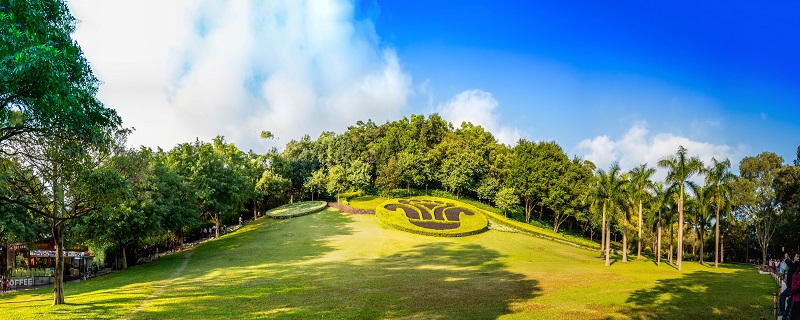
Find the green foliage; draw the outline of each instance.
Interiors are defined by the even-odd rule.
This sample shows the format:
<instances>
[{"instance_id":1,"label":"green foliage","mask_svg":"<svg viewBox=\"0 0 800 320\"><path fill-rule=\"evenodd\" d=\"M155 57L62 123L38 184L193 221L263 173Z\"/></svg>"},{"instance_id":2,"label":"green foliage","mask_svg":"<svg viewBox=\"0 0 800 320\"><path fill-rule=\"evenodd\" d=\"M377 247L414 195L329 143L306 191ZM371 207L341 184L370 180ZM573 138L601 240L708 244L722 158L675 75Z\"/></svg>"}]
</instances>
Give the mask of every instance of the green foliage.
<instances>
[{"instance_id":1,"label":"green foliage","mask_svg":"<svg viewBox=\"0 0 800 320\"><path fill-rule=\"evenodd\" d=\"M327 207L327 203L323 201L306 201L304 202L299 202L291 204L287 204L270 210L265 213L265 216L275 219L283 219L297 217L314 213L321 211Z\"/></svg>"},{"instance_id":2,"label":"green foliage","mask_svg":"<svg viewBox=\"0 0 800 320\"><path fill-rule=\"evenodd\" d=\"M337 194L337 203L339 200L339 193L347 189L346 187L347 179L345 169L341 166L337 165L329 169L328 180L326 184L326 188L329 193L333 194L333 193Z\"/></svg>"},{"instance_id":3,"label":"green foliage","mask_svg":"<svg viewBox=\"0 0 800 320\"><path fill-rule=\"evenodd\" d=\"M119 126L121 121L114 110L103 107L96 97L99 82L93 74L80 48L70 35L75 31L76 20L69 12L67 5L62 0L36 0L32 1L3 1L0 13L0 23L3 27L0 33L0 144L4 144L8 139L25 134L48 136L56 135L64 139L76 139L88 143L98 142L107 132Z\"/></svg>"},{"instance_id":4,"label":"green foliage","mask_svg":"<svg viewBox=\"0 0 800 320\"><path fill-rule=\"evenodd\" d=\"M446 237L459 237L472 235L480 233L487 229L487 221L479 209L467 204L440 198L423 196L403 199L391 199L383 202L375 208L378 220L394 228L408 232L423 235ZM471 216L463 213L459 214L459 219L455 221L446 220L439 220L432 214L427 219L423 218L418 221L425 222L448 223L457 222L459 226L456 228L444 230L439 230L423 227L413 224L404 211L399 209L395 211L387 209L386 206L393 205L400 205L414 210L418 213L420 217L425 217L421 210L426 210L418 206L405 205L400 201L404 200L409 201L424 201L428 203L438 202L436 208L453 207L466 209L473 213ZM429 211L434 212L431 208Z\"/></svg>"},{"instance_id":5,"label":"green foliage","mask_svg":"<svg viewBox=\"0 0 800 320\"><path fill-rule=\"evenodd\" d=\"M478 199L491 203L495 198L497 194L500 189L500 183L496 178L489 176L485 176L480 182L478 186L477 191Z\"/></svg>"},{"instance_id":6,"label":"green foliage","mask_svg":"<svg viewBox=\"0 0 800 320\"><path fill-rule=\"evenodd\" d=\"M441 182L448 190L452 190L458 197L461 192L465 190L474 188L482 172L479 159L473 153L462 152L452 157L444 160L438 175Z\"/></svg>"},{"instance_id":7,"label":"green foliage","mask_svg":"<svg viewBox=\"0 0 800 320\"><path fill-rule=\"evenodd\" d=\"M496 206L502 210L505 216L508 211L519 203L519 197L515 193L514 188L502 188L497 193L495 198L495 202Z\"/></svg>"}]
</instances>

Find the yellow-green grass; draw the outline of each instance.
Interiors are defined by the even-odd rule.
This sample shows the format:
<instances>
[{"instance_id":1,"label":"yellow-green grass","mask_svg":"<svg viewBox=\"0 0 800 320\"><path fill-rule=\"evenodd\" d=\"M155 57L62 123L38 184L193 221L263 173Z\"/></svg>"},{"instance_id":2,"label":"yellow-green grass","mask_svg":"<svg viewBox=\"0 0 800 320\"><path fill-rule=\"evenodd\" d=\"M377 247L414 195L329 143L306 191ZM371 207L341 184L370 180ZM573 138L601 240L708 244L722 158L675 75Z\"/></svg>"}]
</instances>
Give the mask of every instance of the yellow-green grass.
<instances>
[{"instance_id":1,"label":"yellow-green grass","mask_svg":"<svg viewBox=\"0 0 800 320\"><path fill-rule=\"evenodd\" d=\"M356 209L369 210L374 210L380 204L387 200L387 198L373 195L365 195L367 196L362 196L350 199L349 202L349 206Z\"/></svg>"},{"instance_id":2,"label":"yellow-green grass","mask_svg":"<svg viewBox=\"0 0 800 320\"><path fill-rule=\"evenodd\" d=\"M277 219L282 219L296 217L322 211L327 205L327 203L323 201L307 201L303 202L299 202L291 204L287 204L270 210L265 213L265 216Z\"/></svg>"},{"instance_id":3,"label":"yellow-green grass","mask_svg":"<svg viewBox=\"0 0 800 320\"><path fill-rule=\"evenodd\" d=\"M685 261L682 272L667 264L657 266L650 260L623 263L614 255L612 267L605 267L595 252L518 233L508 233L492 230L470 237L448 238L421 236L385 227L371 215L349 215L328 207L319 213L286 220L262 219L245 226L236 232L202 244L187 253L178 253L126 271L66 286L66 306L51 307L52 288L0 295L0 315L10 319L204 319L275 318L420 319L757 319L770 313L774 283L769 275L759 275L753 267L727 264L716 268Z\"/></svg>"},{"instance_id":4,"label":"yellow-green grass","mask_svg":"<svg viewBox=\"0 0 800 320\"><path fill-rule=\"evenodd\" d=\"M426 196L417 196L408 198L390 199L383 202L375 208L377 218L382 222L397 229L413 233L432 236L455 237L473 235L485 231L488 225L486 217L482 214L481 210L470 205L448 199ZM403 202L416 201L436 204L438 208L451 207L468 210L472 213L468 215L462 211L459 215L459 221L455 222L450 222L459 227L452 229L438 230L421 227L413 224L407 216L405 212L399 209L395 210L390 210L385 207L392 205L403 205ZM410 205L404 205L420 214L420 208Z\"/></svg>"}]
</instances>

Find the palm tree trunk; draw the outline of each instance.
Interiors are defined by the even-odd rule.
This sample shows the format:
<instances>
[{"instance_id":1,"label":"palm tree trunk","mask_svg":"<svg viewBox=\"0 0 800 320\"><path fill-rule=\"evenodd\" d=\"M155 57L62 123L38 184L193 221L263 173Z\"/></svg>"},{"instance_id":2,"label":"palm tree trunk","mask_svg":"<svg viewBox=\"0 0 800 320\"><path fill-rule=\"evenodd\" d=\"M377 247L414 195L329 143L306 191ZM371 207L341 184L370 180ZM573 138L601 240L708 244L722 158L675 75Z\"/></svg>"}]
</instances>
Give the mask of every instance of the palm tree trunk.
<instances>
[{"instance_id":1,"label":"palm tree trunk","mask_svg":"<svg viewBox=\"0 0 800 320\"><path fill-rule=\"evenodd\" d=\"M658 227L657 243L657 247L656 245L657 251L657 266L660 266L661 256L661 251L662 231L662 227L661 222L659 219L657 229Z\"/></svg>"},{"instance_id":2,"label":"palm tree trunk","mask_svg":"<svg viewBox=\"0 0 800 320\"><path fill-rule=\"evenodd\" d=\"M643 222L642 209L642 203L640 200L639 205L639 210L638 231L638 243L637 256L637 260L641 260L642 240L642 226Z\"/></svg>"},{"instance_id":3,"label":"palm tree trunk","mask_svg":"<svg viewBox=\"0 0 800 320\"><path fill-rule=\"evenodd\" d=\"M605 266L610 266L610 258L609 260L610 254L610 225L609 225L605 227L606 231L606 236L605 234L606 239L605 258ZM610 224L610 221L605 222L609 224Z\"/></svg>"},{"instance_id":4,"label":"palm tree trunk","mask_svg":"<svg viewBox=\"0 0 800 320\"><path fill-rule=\"evenodd\" d=\"M718 268L719 262L720 258L719 260L720 234L720 230L719 226L720 220L719 213L719 209L717 206L716 210L715 235L715 268Z\"/></svg>"},{"instance_id":5,"label":"palm tree trunk","mask_svg":"<svg viewBox=\"0 0 800 320\"><path fill-rule=\"evenodd\" d=\"M724 235L720 235L720 263L723 264L724 264Z\"/></svg>"},{"instance_id":6,"label":"palm tree trunk","mask_svg":"<svg viewBox=\"0 0 800 320\"><path fill-rule=\"evenodd\" d=\"M602 256L606 248L607 243L605 233L606 235L606 206L605 202L604 202L602 210L602 226L601 247L601 256Z\"/></svg>"},{"instance_id":7,"label":"palm tree trunk","mask_svg":"<svg viewBox=\"0 0 800 320\"><path fill-rule=\"evenodd\" d=\"M678 235L678 242L677 263L678 271L682 270L683 248L683 227L684 223L683 208L684 203L683 196L683 184L681 184L681 192L679 201L678 206L679 212Z\"/></svg>"},{"instance_id":8,"label":"palm tree trunk","mask_svg":"<svg viewBox=\"0 0 800 320\"><path fill-rule=\"evenodd\" d=\"M670 226L670 239L669 258L669 263L672 264L673 264L673 253L674 233L674 228L671 224Z\"/></svg>"},{"instance_id":9,"label":"palm tree trunk","mask_svg":"<svg viewBox=\"0 0 800 320\"><path fill-rule=\"evenodd\" d=\"M627 217L623 217L623 257L622 261L623 263L627 263L627 250L628 246L627 239Z\"/></svg>"},{"instance_id":10,"label":"palm tree trunk","mask_svg":"<svg viewBox=\"0 0 800 320\"><path fill-rule=\"evenodd\" d=\"M699 238L700 242L700 264L702 265L704 262L704 226L701 225L700 230Z\"/></svg>"}]
</instances>

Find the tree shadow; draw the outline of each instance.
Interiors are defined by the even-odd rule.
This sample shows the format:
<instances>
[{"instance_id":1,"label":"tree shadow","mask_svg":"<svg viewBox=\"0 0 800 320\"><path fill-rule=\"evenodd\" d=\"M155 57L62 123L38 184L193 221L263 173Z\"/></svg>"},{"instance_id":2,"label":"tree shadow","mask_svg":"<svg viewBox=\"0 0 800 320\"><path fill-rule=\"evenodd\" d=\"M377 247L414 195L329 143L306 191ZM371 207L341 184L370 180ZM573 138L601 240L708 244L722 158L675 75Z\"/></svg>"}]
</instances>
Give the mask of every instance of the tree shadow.
<instances>
[{"instance_id":1,"label":"tree shadow","mask_svg":"<svg viewBox=\"0 0 800 320\"><path fill-rule=\"evenodd\" d=\"M620 313L628 315L633 319L757 319L761 317L769 317L771 313L772 295L774 288L752 272L751 268L743 268L739 266L723 266L719 268L731 268L731 272L725 273L702 271L698 271L686 274L678 278L659 280L654 288L635 290L626 302L634 306L624 308ZM763 301L753 299L753 295L759 295L764 297Z\"/></svg>"},{"instance_id":2,"label":"tree shadow","mask_svg":"<svg viewBox=\"0 0 800 320\"><path fill-rule=\"evenodd\" d=\"M291 240L282 238L281 232L291 232L292 227L269 231L271 242L265 243L263 249L273 246L281 248L283 254L277 255L254 250L250 255L258 255L260 263L226 267L227 271L237 275L236 280L209 274L191 273L166 294L152 303L154 307L139 313L135 317L148 318L168 318L178 316L185 318L223 318L227 317L288 318L346 318L369 319L398 318L432 318L477 319L496 318L509 312L515 302L528 300L539 295L541 290L536 280L527 279L525 275L509 272L500 253L477 244L462 244L432 238L430 243L380 257L356 258L343 263L341 259L326 260L324 254L337 255L329 240L333 237L346 236L352 233L346 223L333 224L328 221L304 221L310 229L318 227L322 233L307 232L292 234ZM207 259L224 259L209 255ZM221 272L224 270L214 269L210 273ZM338 214L340 219L350 219Z\"/></svg>"}]
</instances>

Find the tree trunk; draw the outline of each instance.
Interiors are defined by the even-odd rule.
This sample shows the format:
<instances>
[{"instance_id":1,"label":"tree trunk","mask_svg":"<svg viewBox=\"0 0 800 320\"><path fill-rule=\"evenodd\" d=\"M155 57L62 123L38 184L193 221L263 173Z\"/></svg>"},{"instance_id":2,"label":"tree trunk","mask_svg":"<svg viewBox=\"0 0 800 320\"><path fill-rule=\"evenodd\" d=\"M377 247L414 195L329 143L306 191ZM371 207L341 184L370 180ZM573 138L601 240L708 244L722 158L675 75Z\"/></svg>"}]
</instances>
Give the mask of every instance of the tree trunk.
<instances>
[{"instance_id":1,"label":"tree trunk","mask_svg":"<svg viewBox=\"0 0 800 320\"><path fill-rule=\"evenodd\" d=\"M532 207L533 207L530 200L526 199L525 202L525 203L526 223L530 223L530 214L531 216Z\"/></svg>"},{"instance_id":2,"label":"tree trunk","mask_svg":"<svg viewBox=\"0 0 800 320\"><path fill-rule=\"evenodd\" d=\"M720 249L719 251L720 243L720 226L719 208L717 207L715 211L716 211L715 233L715 268L718 268L719 262L719 257Z\"/></svg>"},{"instance_id":3,"label":"tree trunk","mask_svg":"<svg viewBox=\"0 0 800 320\"><path fill-rule=\"evenodd\" d=\"M627 240L627 217L623 217L623 257L622 261L623 263L627 263L627 247L628 249Z\"/></svg>"},{"instance_id":4,"label":"tree trunk","mask_svg":"<svg viewBox=\"0 0 800 320\"><path fill-rule=\"evenodd\" d=\"M683 196L683 184L681 184L681 192L678 205L679 212L678 235L678 242L677 263L678 271L682 270L683 248L683 227L684 223L683 208L684 203Z\"/></svg>"},{"instance_id":5,"label":"tree trunk","mask_svg":"<svg viewBox=\"0 0 800 320\"><path fill-rule=\"evenodd\" d=\"M65 303L63 287L64 283L64 267L63 246L66 220L52 219L51 230L53 234L55 250L56 251L54 277L54 292L53 305L59 305ZM64 191L63 186L60 181L54 180L53 185L54 198L53 205L53 215L57 217L64 217Z\"/></svg>"},{"instance_id":6,"label":"tree trunk","mask_svg":"<svg viewBox=\"0 0 800 320\"><path fill-rule=\"evenodd\" d=\"M609 225L605 227L606 231L606 236L605 234L606 239L605 258L605 266L610 266L610 221L606 221Z\"/></svg>"},{"instance_id":7,"label":"tree trunk","mask_svg":"<svg viewBox=\"0 0 800 320\"><path fill-rule=\"evenodd\" d=\"M673 254L674 234L674 228L671 224L670 226L670 239L669 258L669 263L672 264L673 264Z\"/></svg>"},{"instance_id":8,"label":"tree trunk","mask_svg":"<svg viewBox=\"0 0 800 320\"><path fill-rule=\"evenodd\" d=\"M602 217L601 248L601 256L602 256L605 250L607 244L606 239L605 233L606 229L606 205L604 201L602 211Z\"/></svg>"},{"instance_id":9,"label":"tree trunk","mask_svg":"<svg viewBox=\"0 0 800 320\"><path fill-rule=\"evenodd\" d=\"M721 235L720 238L720 263L724 264L724 236Z\"/></svg>"},{"instance_id":10,"label":"tree trunk","mask_svg":"<svg viewBox=\"0 0 800 320\"><path fill-rule=\"evenodd\" d=\"M643 222L642 209L642 203L643 202L639 201L639 209L638 214L639 212L638 229L638 243L637 256L637 260L641 260L642 240L642 226Z\"/></svg>"},{"instance_id":11,"label":"tree trunk","mask_svg":"<svg viewBox=\"0 0 800 320\"><path fill-rule=\"evenodd\" d=\"M661 251L662 231L662 227L661 222L659 219L657 229L658 227L657 234L658 232L657 239L657 266L660 266L661 256Z\"/></svg>"},{"instance_id":12,"label":"tree trunk","mask_svg":"<svg viewBox=\"0 0 800 320\"><path fill-rule=\"evenodd\" d=\"M219 238L220 223L219 222L219 215L217 212L214 216L214 220L216 228L215 233L215 238Z\"/></svg>"},{"instance_id":13,"label":"tree trunk","mask_svg":"<svg viewBox=\"0 0 800 320\"><path fill-rule=\"evenodd\" d=\"M254 202L254 207L253 209L254 217L253 221L256 221L257 217L257 202Z\"/></svg>"},{"instance_id":14,"label":"tree trunk","mask_svg":"<svg viewBox=\"0 0 800 320\"><path fill-rule=\"evenodd\" d=\"M64 283L64 271L65 263L63 254L65 221L54 221L52 229L56 254L55 261L54 278L54 282L53 286L54 290L54 296L53 305L59 305L65 303L63 287ZM62 197L63 195L63 189L59 188L61 192ZM59 191L56 191L57 195Z\"/></svg>"},{"instance_id":15,"label":"tree trunk","mask_svg":"<svg viewBox=\"0 0 800 320\"><path fill-rule=\"evenodd\" d=\"M122 269L124 270L128 268L126 246L122 244L120 244L121 251L122 255Z\"/></svg>"},{"instance_id":16,"label":"tree trunk","mask_svg":"<svg viewBox=\"0 0 800 320\"><path fill-rule=\"evenodd\" d=\"M700 245L700 261L699 259L701 266L704 262L704 228L701 224L700 231L699 239Z\"/></svg>"},{"instance_id":17,"label":"tree trunk","mask_svg":"<svg viewBox=\"0 0 800 320\"><path fill-rule=\"evenodd\" d=\"M290 193L290 204L294 203L293 202L294 195L291 191Z\"/></svg>"}]
</instances>

